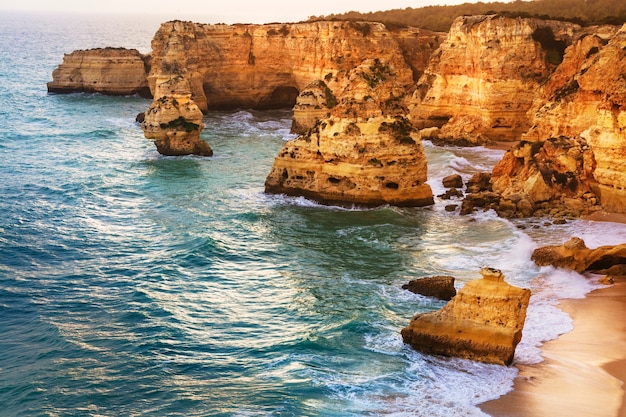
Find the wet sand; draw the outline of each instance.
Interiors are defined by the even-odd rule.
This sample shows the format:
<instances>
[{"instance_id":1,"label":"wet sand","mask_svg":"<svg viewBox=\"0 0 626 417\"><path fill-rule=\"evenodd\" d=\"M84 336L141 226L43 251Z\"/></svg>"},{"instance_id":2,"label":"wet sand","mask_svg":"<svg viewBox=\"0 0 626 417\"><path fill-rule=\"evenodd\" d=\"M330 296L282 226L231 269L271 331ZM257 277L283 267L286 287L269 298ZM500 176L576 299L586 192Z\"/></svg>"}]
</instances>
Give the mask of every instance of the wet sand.
<instances>
[{"instance_id":1,"label":"wet sand","mask_svg":"<svg viewBox=\"0 0 626 417\"><path fill-rule=\"evenodd\" d=\"M542 350L545 361L536 365L519 365L520 372L512 391L499 399L482 404L480 408L486 413L495 417L591 416L598 417L626 417L625 385L626 373L626 277L616 277L613 285L590 292L585 299L566 300L558 306L574 319L574 330L544 344Z\"/></svg>"}]
</instances>

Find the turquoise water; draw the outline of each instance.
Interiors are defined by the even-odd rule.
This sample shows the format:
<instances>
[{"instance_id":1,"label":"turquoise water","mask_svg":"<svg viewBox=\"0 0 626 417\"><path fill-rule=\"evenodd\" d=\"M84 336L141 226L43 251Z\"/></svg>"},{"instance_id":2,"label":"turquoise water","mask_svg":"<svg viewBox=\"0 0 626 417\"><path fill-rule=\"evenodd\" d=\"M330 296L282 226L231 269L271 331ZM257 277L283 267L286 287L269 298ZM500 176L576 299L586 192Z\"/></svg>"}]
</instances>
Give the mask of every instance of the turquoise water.
<instances>
[{"instance_id":1,"label":"turquoise water","mask_svg":"<svg viewBox=\"0 0 626 417\"><path fill-rule=\"evenodd\" d=\"M441 200L433 208L352 210L320 206L303 199L264 195L263 184L273 159L289 135L290 111L240 111L207 115L203 135L215 151L215 158L161 157L134 122L135 115L148 107L150 101L136 97L113 98L87 94L47 95L45 85L65 52L100 46L135 47L146 53L158 22L130 18L23 15L0 15L0 404L6 416L482 416L477 404L507 392L517 371L511 368L422 355L403 345L399 333L414 313L442 307L443 303L400 290L409 279L434 274L457 275L459 288L485 264L503 269L509 281L532 288L535 292L517 362L532 363L541 360L537 345L568 329L572 321L553 306L561 296L582 297L594 284L575 274L535 268L529 260L530 250L539 243L556 243L575 233L599 245L626 237L623 226L577 222L562 226L524 230L487 212L463 218L446 212ZM440 178L456 171L466 177L478 170L491 168L502 152L485 150L427 147L431 184L440 193Z\"/></svg>"}]
</instances>

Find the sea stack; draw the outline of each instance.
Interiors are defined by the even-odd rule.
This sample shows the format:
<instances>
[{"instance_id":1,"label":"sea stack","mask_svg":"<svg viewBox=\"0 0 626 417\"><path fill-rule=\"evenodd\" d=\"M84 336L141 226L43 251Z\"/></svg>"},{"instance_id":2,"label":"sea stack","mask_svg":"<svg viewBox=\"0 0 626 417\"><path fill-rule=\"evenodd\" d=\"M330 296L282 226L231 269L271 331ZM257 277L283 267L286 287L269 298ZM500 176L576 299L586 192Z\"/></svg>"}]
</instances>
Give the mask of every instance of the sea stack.
<instances>
[{"instance_id":1,"label":"sea stack","mask_svg":"<svg viewBox=\"0 0 626 417\"><path fill-rule=\"evenodd\" d=\"M318 82L316 96L322 99L328 115L299 137L286 143L275 159L272 169L265 182L265 189L267 193L303 196L324 204L347 206L377 206L387 204L399 206L424 206L433 204L432 190L427 183L427 163L421 140L408 120L403 115L407 113L402 100L412 76L411 70L401 57L390 57L390 61L376 59L368 59L354 69L337 75L342 81L343 88L338 95L338 103L327 104L334 99L326 97L324 86Z\"/></svg>"},{"instance_id":2,"label":"sea stack","mask_svg":"<svg viewBox=\"0 0 626 417\"><path fill-rule=\"evenodd\" d=\"M425 353L459 357L489 363L508 365L512 363L516 347L522 337L522 332L531 293L529 289L524 289L512 286L505 282L501 271L493 268L481 268L482 279L468 282L446 306L439 310L414 316L409 325L401 331L404 342L409 344L415 349Z\"/></svg>"},{"instance_id":3,"label":"sea stack","mask_svg":"<svg viewBox=\"0 0 626 417\"><path fill-rule=\"evenodd\" d=\"M173 77L161 80L156 85L155 99L145 113L141 126L145 137L154 141L159 153L170 156L187 155L212 156L213 152L208 143L200 139L200 133L203 127L203 114L195 102L191 100L191 92L187 81L178 75Z\"/></svg>"},{"instance_id":4,"label":"sea stack","mask_svg":"<svg viewBox=\"0 0 626 417\"><path fill-rule=\"evenodd\" d=\"M138 94L144 97L151 97L147 79L147 69L149 61L149 57L143 55L134 49L116 48L109 47L75 51L64 55L63 62L52 73L53 81L47 83L48 92L61 94L83 92L101 93L107 95L127 95Z\"/></svg>"}]
</instances>

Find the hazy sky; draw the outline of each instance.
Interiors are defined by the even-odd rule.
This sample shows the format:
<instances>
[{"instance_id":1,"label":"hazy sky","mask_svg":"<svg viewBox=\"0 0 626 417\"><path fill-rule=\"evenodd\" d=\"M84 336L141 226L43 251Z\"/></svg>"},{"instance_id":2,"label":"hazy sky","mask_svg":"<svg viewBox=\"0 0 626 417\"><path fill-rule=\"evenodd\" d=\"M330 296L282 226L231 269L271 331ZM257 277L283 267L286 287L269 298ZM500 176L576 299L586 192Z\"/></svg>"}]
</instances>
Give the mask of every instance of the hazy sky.
<instances>
[{"instance_id":1,"label":"hazy sky","mask_svg":"<svg viewBox=\"0 0 626 417\"><path fill-rule=\"evenodd\" d=\"M288 22L304 20L313 15L324 15L354 10L363 12L411 7L421 7L429 5L460 4L469 0L314 0L310 1L280 0L116 0L0 0L0 10L58 11L128 13L138 13L161 14L172 19L202 20L208 23L222 22L226 23L243 22L249 23Z\"/></svg>"}]
</instances>

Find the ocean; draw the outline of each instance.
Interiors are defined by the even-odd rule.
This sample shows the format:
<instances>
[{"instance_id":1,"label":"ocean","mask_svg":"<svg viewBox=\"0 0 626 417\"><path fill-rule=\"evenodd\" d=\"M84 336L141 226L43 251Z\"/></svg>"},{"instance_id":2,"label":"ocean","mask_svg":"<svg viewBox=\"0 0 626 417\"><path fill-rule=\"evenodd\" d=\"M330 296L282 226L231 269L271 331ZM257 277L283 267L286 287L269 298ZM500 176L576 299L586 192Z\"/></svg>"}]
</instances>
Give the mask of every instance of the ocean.
<instances>
[{"instance_id":1,"label":"ocean","mask_svg":"<svg viewBox=\"0 0 626 417\"><path fill-rule=\"evenodd\" d=\"M281 146L290 138L291 111L251 111L213 112L205 117L203 136L215 151L215 157L163 157L143 135L134 119L151 101L138 97L107 97L95 94L48 95L45 86L66 52L95 47L122 46L148 52L159 21L137 17L2 13L0 21L0 415L13 416L486 416L476 405L510 391L517 368L419 354L401 342L400 331L415 313L439 309L444 303L400 289L410 279L432 275L454 275L458 286L478 277L482 265L502 269L508 282L533 290L523 339L517 350L515 363L540 363L540 343L571 329L572 320L555 306L561 298L580 298L597 286L595 278L533 265L529 256L536 246L562 243L571 236L581 236L590 247L626 242L626 225L579 220L553 226L544 219L507 221L488 211L466 216L445 212L446 200L427 208L346 209L319 205L301 198L264 195L264 181ZM467 179L472 173L491 169L503 152L484 148L442 148L426 143L431 185L436 195L443 192L442 177L457 172Z\"/></svg>"}]
</instances>

